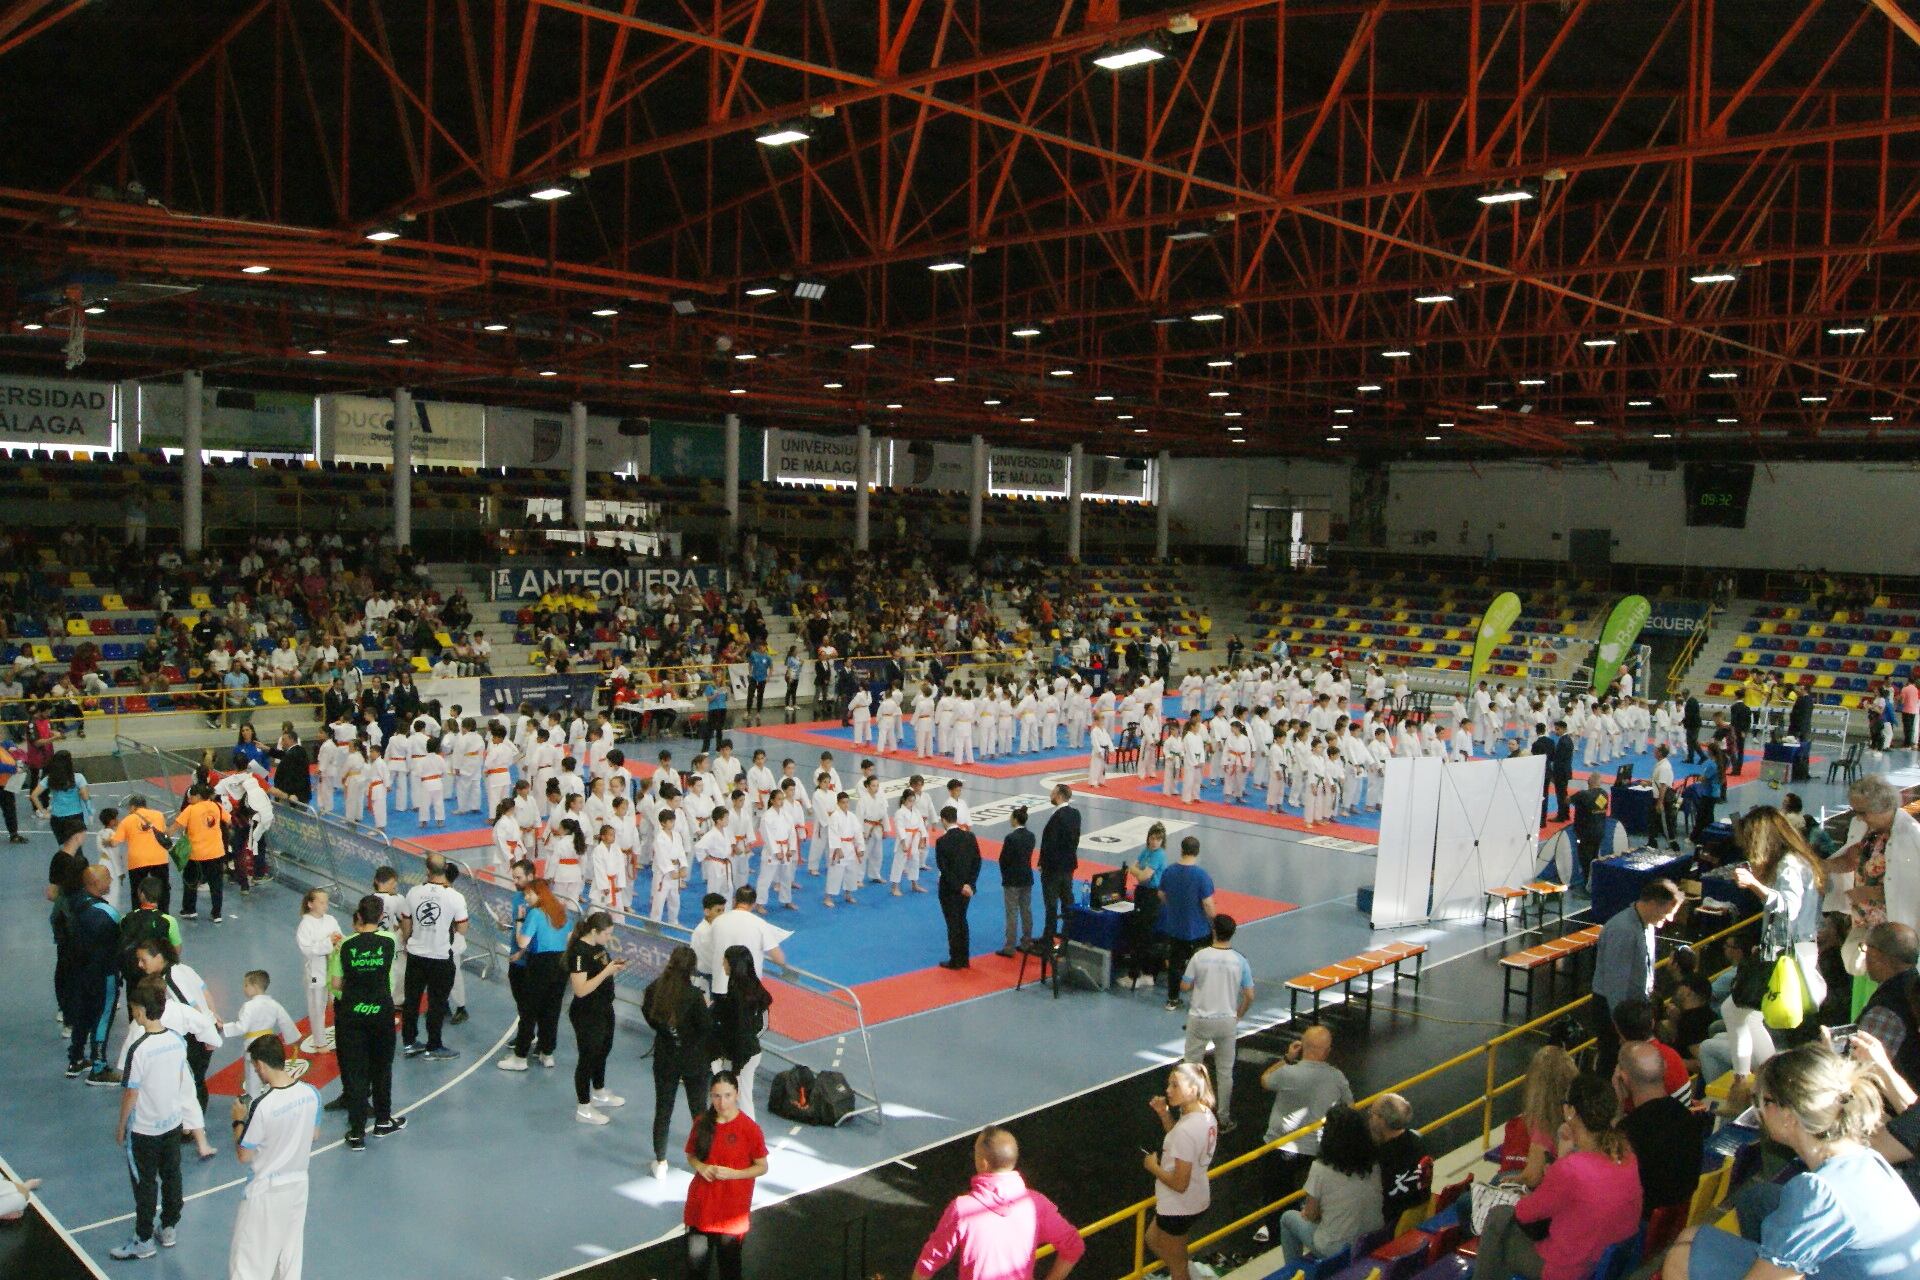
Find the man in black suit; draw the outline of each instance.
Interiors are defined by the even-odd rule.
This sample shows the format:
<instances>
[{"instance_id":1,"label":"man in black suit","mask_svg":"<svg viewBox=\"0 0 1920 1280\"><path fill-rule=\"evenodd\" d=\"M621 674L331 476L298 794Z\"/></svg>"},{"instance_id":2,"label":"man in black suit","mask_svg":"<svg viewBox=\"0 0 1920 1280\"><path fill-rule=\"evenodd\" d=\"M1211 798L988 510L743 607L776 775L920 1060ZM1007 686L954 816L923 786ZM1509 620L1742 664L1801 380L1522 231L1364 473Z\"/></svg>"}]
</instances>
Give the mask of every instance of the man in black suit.
<instances>
[{"instance_id":1,"label":"man in black suit","mask_svg":"<svg viewBox=\"0 0 1920 1280\"><path fill-rule=\"evenodd\" d=\"M1547 733L1547 726L1543 723L1536 723L1536 737L1533 741L1530 750L1530 755L1548 757L1547 770L1543 775L1543 785L1540 820L1543 826L1547 819L1548 796L1552 783L1552 756L1554 748L1554 739Z\"/></svg>"},{"instance_id":2,"label":"man in black suit","mask_svg":"<svg viewBox=\"0 0 1920 1280\"><path fill-rule=\"evenodd\" d=\"M1082 814L1070 804L1072 793L1068 786L1061 784L1052 789L1052 800L1056 807L1048 819L1041 836L1039 860L1044 916L1042 937L1053 938L1064 921L1072 900L1074 875L1077 868L1077 850L1082 828Z\"/></svg>"},{"instance_id":3,"label":"man in black suit","mask_svg":"<svg viewBox=\"0 0 1920 1280\"><path fill-rule=\"evenodd\" d=\"M295 734L288 732L281 735L279 758L275 770L271 792L276 799L293 800L310 805L312 793L309 754Z\"/></svg>"},{"instance_id":4,"label":"man in black suit","mask_svg":"<svg viewBox=\"0 0 1920 1280\"><path fill-rule=\"evenodd\" d=\"M1682 722L1688 746L1685 763L1692 764L1705 759L1705 753L1699 744L1702 726L1702 715L1699 702L1689 689L1683 692L1683 707Z\"/></svg>"},{"instance_id":5,"label":"man in black suit","mask_svg":"<svg viewBox=\"0 0 1920 1280\"><path fill-rule=\"evenodd\" d=\"M970 968L970 939L967 913L981 868L982 861L978 843L971 831L956 826L958 811L953 805L942 808L941 819L947 828L934 846L938 874L938 898L946 924L949 956L939 966L953 971Z\"/></svg>"},{"instance_id":6,"label":"man in black suit","mask_svg":"<svg viewBox=\"0 0 1920 1280\"><path fill-rule=\"evenodd\" d=\"M1747 739L1753 728L1753 712L1744 699L1736 697L1731 707L1732 743L1727 773L1737 775L1742 771Z\"/></svg>"},{"instance_id":7,"label":"man in black suit","mask_svg":"<svg viewBox=\"0 0 1920 1280\"><path fill-rule=\"evenodd\" d=\"M1555 737L1549 759L1548 774L1557 799L1557 810L1555 821L1566 822L1571 820L1568 790L1572 776L1574 756L1574 741L1565 720L1556 720L1554 724Z\"/></svg>"}]
</instances>

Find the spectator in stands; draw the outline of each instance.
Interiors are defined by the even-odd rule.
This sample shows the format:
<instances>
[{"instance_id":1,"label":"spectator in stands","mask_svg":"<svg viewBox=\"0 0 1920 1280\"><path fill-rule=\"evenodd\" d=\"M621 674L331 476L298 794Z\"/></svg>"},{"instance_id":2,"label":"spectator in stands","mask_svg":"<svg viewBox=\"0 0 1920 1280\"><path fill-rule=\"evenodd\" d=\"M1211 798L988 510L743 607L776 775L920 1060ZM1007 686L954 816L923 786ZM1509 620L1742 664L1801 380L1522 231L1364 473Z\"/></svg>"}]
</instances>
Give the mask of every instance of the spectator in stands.
<instances>
[{"instance_id":1,"label":"spectator in stands","mask_svg":"<svg viewBox=\"0 0 1920 1280\"><path fill-rule=\"evenodd\" d=\"M1619 1103L1608 1079L1589 1072L1578 1077L1571 1086L1557 1135L1558 1156L1539 1185L1511 1207L1497 1206L1488 1213L1473 1269L1474 1280L1505 1280L1516 1275L1538 1280L1584 1280L1609 1246L1633 1236L1642 1214L1638 1165L1626 1135L1614 1127ZM1546 1222L1545 1237L1536 1244L1524 1227Z\"/></svg>"},{"instance_id":2,"label":"spectator in stands","mask_svg":"<svg viewBox=\"0 0 1920 1280\"><path fill-rule=\"evenodd\" d=\"M1760 1222L1757 1242L1709 1226L1687 1230L1667 1255L1661 1272L1665 1280L1746 1280L1750 1277L1888 1277L1912 1275L1920 1252L1920 1204L1883 1156L1868 1144L1884 1118L1881 1096L1865 1066L1842 1058L1824 1045L1806 1045L1776 1055L1759 1072L1754 1094L1766 1136L1792 1149L1806 1169L1779 1188L1777 1205Z\"/></svg>"},{"instance_id":3,"label":"spectator in stands","mask_svg":"<svg viewBox=\"0 0 1920 1280\"><path fill-rule=\"evenodd\" d=\"M1524 1121L1526 1140L1524 1162L1517 1171L1516 1180L1529 1190L1538 1186L1555 1154L1557 1132L1566 1100L1573 1081L1580 1074L1577 1065L1567 1050L1556 1045L1545 1045L1535 1051L1524 1077L1520 1118ZM1512 1159L1512 1153L1505 1153L1506 1159Z\"/></svg>"},{"instance_id":4,"label":"spectator in stands","mask_svg":"<svg viewBox=\"0 0 1920 1280\"><path fill-rule=\"evenodd\" d=\"M1920 941L1914 928L1904 923L1884 922L1869 930L1863 949L1865 975L1877 985L1859 1014L1858 1025L1881 1047L1893 1070L1912 1088L1920 1088L1920 974L1916 974L1916 961L1920 959Z\"/></svg>"},{"instance_id":5,"label":"spectator in stands","mask_svg":"<svg viewBox=\"0 0 1920 1280\"><path fill-rule=\"evenodd\" d=\"M1408 1211L1426 1205L1429 1193L1428 1179L1423 1176L1422 1165L1427 1156L1423 1138L1412 1126L1412 1109L1409 1101L1397 1093L1385 1093L1374 1099L1367 1110L1369 1128L1380 1166L1383 1223L1391 1227Z\"/></svg>"},{"instance_id":6,"label":"spectator in stands","mask_svg":"<svg viewBox=\"0 0 1920 1280\"><path fill-rule=\"evenodd\" d=\"M1184 1062L1173 1066L1164 1092L1149 1100L1165 1134L1159 1152L1146 1154L1142 1163L1155 1182L1155 1206L1145 1243L1168 1269L1170 1280L1190 1280L1187 1239L1195 1223L1210 1205L1211 1189L1208 1173L1217 1145L1217 1124L1212 1108L1215 1097L1204 1067Z\"/></svg>"},{"instance_id":7,"label":"spectator in stands","mask_svg":"<svg viewBox=\"0 0 1920 1280\"><path fill-rule=\"evenodd\" d=\"M1805 841L1801 826L1786 814L1768 805L1749 810L1736 824L1735 837L1748 862L1734 869L1734 881L1760 899L1765 913L1760 944L1765 953L1792 951L1799 961L1816 1005L1824 999L1826 985L1820 973L1817 942L1822 902L1827 886L1826 866Z\"/></svg>"},{"instance_id":8,"label":"spectator in stands","mask_svg":"<svg viewBox=\"0 0 1920 1280\"><path fill-rule=\"evenodd\" d=\"M1085 1242L1047 1196L1029 1189L1016 1169L1020 1151L1012 1133L997 1126L989 1126L978 1135L973 1146L974 1173L969 1191L950 1202L919 1255L913 1274L919 1280L934 1276L953 1261L960 1280L1031 1280L1037 1248L1050 1245L1055 1253L1045 1280L1064 1280L1085 1253Z\"/></svg>"},{"instance_id":9,"label":"spectator in stands","mask_svg":"<svg viewBox=\"0 0 1920 1280\"><path fill-rule=\"evenodd\" d=\"M1310 1257L1330 1258L1360 1236L1383 1226L1382 1176L1366 1113L1346 1104L1331 1109L1325 1117L1318 1154L1309 1167L1302 1206L1282 1213L1280 1234L1283 1257L1289 1265Z\"/></svg>"},{"instance_id":10,"label":"spectator in stands","mask_svg":"<svg viewBox=\"0 0 1920 1280\"><path fill-rule=\"evenodd\" d=\"M1851 928L1842 948L1851 973L1864 972L1862 952L1869 929L1888 920L1920 927L1920 822L1901 808L1899 791L1881 775L1858 778L1849 789L1848 802L1854 812L1842 851L1826 861L1827 872L1851 875L1851 884L1843 884L1850 907Z\"/></svg>"},{"instance_id":11,"label":"spectator in stands","mask_svg":"<svg viewBox=\"0 0 1920 1280\"><path fill-rule=\"evenodd\" d=\"M1655 1043L1645 1042L1622 1045L1612 1082L1624 1113L1620 1127L1631 1143L1637 1159L1645 1214L1664 1207L1689 1204L1694 1192L1701 1163L1704 1134L1701 1117L1696 1117L1683 1101L1673 1096L1667 1082L1668 1064Z\"/></svg>"},{"instance_id":12,"label":"spectator in stands","mask_svg":"<svg viewBox=\"0 0 1920 1280\"><path fill-rule=\"evenodd\" d=\"M1270 1143L1321 1121L1336 1106L1352 1106L1354 1096L1345 1074L1329 1062L1334 1042L1332 1032L1323 1025L1313 1025L1288 1047L1282 1060L1269 1067L1261 1076L1261 1087L1275 1095L1263 1141ZM1266 1195L1270 1203L1292 1193L1306 1177L1308 1167L1320 1148L1321 1133L1317 1130L1286 1142L1265 1164L1268 1180ZM1268 1226L1264 1223L1255 1233L1255 1240L1264 1243L1270 1238Z\"/></svg>"},{"instance_id":13,"label":"spectator in stands","mask_svg":"<svg viewBox=\"0 0 1920 1280\"><path fill-rule=\"evenodd\" d=\"M1590 987L1593 999L1584 1008L1598 1042L1598 1066L1610 1074L1619 1042L1612 1011L1613 1006L1635 998L1645 1000L1651 995L1655 954L1655 932L1675 918L1684 898L1672 880L1661 878L1645 884L1636 902L1606 921L1596 947L1594 972Z\"/></svg>"}]
</instances>

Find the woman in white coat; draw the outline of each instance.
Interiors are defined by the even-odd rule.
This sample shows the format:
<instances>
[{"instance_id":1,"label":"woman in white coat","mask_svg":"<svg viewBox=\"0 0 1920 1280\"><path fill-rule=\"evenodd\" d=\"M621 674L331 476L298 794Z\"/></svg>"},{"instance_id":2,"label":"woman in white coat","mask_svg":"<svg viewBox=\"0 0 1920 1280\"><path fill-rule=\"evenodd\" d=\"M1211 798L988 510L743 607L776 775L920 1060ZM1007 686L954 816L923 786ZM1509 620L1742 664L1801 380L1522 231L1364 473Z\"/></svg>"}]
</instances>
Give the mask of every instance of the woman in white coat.
<instances>
[{"instance_id":1,"label":"woman in white coat","mask_svg":"<svg viewBox=\"0 0 1920 1280\"><path fill-rule=\"evenodd\" d=\"M1865 972L1863 950L1867 931L1883 921L1920 924L1920 822L1901 808L1899 791L1881 775L1860 777L1849 789L1848 798L1853 814L1843 848L1825 862L1829 877L1829 902L1850 912L1851 928L1841 950L1849 971L1857 975Z\"/></svg>"}]
</instances>

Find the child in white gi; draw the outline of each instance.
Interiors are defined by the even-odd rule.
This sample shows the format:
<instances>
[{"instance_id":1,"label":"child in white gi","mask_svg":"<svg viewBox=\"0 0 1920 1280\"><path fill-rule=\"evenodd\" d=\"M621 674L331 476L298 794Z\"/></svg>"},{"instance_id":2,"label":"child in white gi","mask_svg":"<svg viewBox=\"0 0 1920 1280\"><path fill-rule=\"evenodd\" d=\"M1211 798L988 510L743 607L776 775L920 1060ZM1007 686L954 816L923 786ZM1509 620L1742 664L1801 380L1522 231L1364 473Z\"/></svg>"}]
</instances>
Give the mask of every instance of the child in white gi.
<instances>
[{"instance_id":1,"label":"child in white gi","mask_svg":"<svg viewBox=\"0 0 1920 1280\"><path fill-rule=\"evenodd\" d=\"M901 883L904 878L915 892L926 892L919 882L919 874L924 864L929 832L925 817L920 812L915 794L909 790L901 793L894 811L895 851L889 875L892 896L902 896Z\"/></svg>"},{"instance_id":2,"label":"child in white gi","mask_svg":"<svg viewBox=\"0 0 1920 1280\"><path fill-rule=\"evenodd\" d=\"M658 922L678 923L678 907L680 890L686 882L689 859L686 847L677 831L674 809L662 806L657 815L658 826L653 841L652 879L649 917Z\"/></svg>"},{"instance_id":3,"label":"child in white gi","mask_svg":"<svg viewBox=\"0 0 1920 1280\"><path fill-rule=\"evenodd\" d=\"M1223 781L1223 799L1236 804L1245 798L1248 779L1252 770L1252 746L1251 739L1241 721L1235 718L1231 723L1224 746Z\"/></svg>"},{"instance_id":4,"label":"child in white gi","mask_svg":"<svg viewBox=\"0 0 1920 1280\"><path fill-rule=\"evenodd\" d=\"M244 1086L247 1097L256 1096L265 1088L251 1060L244 1051L244 1045L264 1035L273 1034L285 1045L297 1049L301 1038L297 1025L281 1004L269 995L270 977L265 970L250 970L243 977L243 989L246 999L235 1019L222 1025L222 1035L229 1038L238 1036L243 1039Z\"/></svg>"},{"instance_id":5,"label":"child in white gi","mask_svg":"<svg viewBox=\"0 0 1920 1280\"><path fill-rule=\"evenodd\" d=\"M302 1048L309 1053L331 1051L333 1038L326 1025L326 1012L331 1000L328 960L345 936L338 923L328 912L329 894L324 888L308 890L302 901L302 911L296 932L296 942L302 957L309 1028L309 1035Z\"/></svg>"},{"instance_id":6,"label":"child in white gi","mask_svg":"<svg viewBox=\"0 0 1920 1280\"><path fill-rule=\"evenodd\" d=\"M831 909L837 905L833 900L836 894L843 895L846 904L856 903L855 891L861 879L861 828L859 819L851 807L851 798L845 791L836 794L834 807L829 811L824 824L827 848L826 855L827 869L824 890L823 904Z\"/></svg>"},{"instance_id":7,"label":"child in white gi","mask_svg":"<svg viewBox=\"0 0 1920 1280\"><path fill-rule=\"evenodd\" d=\"M723 807L715 807L709 811L709 828L696 840L693 853L699 864L706 893L717 893L730 898L734 888L732 864L732 841L727 829L727 810Z\"/></svg>"},{"instance_id":8,"label":"child in white gi","mask_svg":"<svg viewBox=\"0 0 1920 1280\"><path fill-rule=\"evenodd\" d=\"M869 745L871 721L871 694L867 688L863 686L856 689L849 702L849 712L851 721L854 747L861 747Z\"/></svg>"},{"instance_id":9,"label":"child in white gi","mask_svg":"<svg viewBox=\"0 0 1920 1280\"><path fill-rule=\"evenodd\" d=\"M782 788L770 792L767 805L760 817L760 831L763 844L761 868L757 888L760 902L770 904L777 895L785 909L795 909L792 900L799 836L795 823L796 807L789 803L789 790Z\"/></svg>"},{"instance_id":10,"label":"child in white gi","mask_svg":"<svg viewBox=\"0 0 1920 1280\"><path fill-rule=\"evenodd\" d=\"M868 777L863 784L856 811L861 823L863 862L862 870L856 878L878 883L883 880L884 858L884 846L887 830L888 806L879 791L878 777Z\"/></svg>"},{"instance_id":11,"label":"child in white gi","mask_svg":"<svg viewBox=\"0 0 1920 1280\"><path fill-rule=\"evenodd\" d=\"M837 789L831 786L831 776L823 771L818 775L811 803L812 820L811 827L811 840L808 851L807 870L809 875L819 875L829 849L827 821L836 808Z\"/></svg>"},{"instance_id":12,"label":"child in white gi","mask_svg":"<svg viewBox=\"0 0 1920 1280\"><path fill-rule=\"evenodd\" d=\"M430 825L444 826L446 822L445 795L447 765L440 751L441 741L436 739L429 742L424 753L414 759L417 772L414 778L416 809L419 825L423 828Z\"/></svg>"},{"instance_id":13,"label":"child in white gi","mask_svg":"<svg viewBox=\"0 0 1920 1280\"><path fill-rule=\"evenodd\" d=\"M601 826L596 840L589 853L585 869L589 903L594 908L618 913L626 911L629 879L626 853L620 848L615 827L609 822Z\"/></svg>"},{"instance_id":14,"label":"child in white gi","mask_svg":"<svg viewBox=\"0 0 1920 1280\"><path fill-rule=\"evenodd\" d=\"M1105 724L1104 717L1096 715L1089 735L1088 786L1097 788L1104 785L1108 760L1108 754L1112 746L1112 737Z\"/></svg>"}]
</instances>

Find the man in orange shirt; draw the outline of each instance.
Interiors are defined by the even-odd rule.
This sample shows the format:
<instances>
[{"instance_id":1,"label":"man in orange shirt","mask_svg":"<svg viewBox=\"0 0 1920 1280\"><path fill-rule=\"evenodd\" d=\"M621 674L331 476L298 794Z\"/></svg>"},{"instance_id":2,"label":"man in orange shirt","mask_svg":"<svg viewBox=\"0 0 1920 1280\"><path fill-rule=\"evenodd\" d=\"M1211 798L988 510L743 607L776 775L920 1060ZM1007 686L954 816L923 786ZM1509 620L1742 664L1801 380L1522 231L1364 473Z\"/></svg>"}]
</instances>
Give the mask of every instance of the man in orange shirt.
<instances>
[{"instance_id":1,"label":"man in orange shirt","mask_svg":"<svg viewBox=\"0 0 1920 1280\"><path fill-rule=\"evenodd\" d=\"M165 913L170 899L171 863L167 847L161 838L169 823L163 814L150 808L144 795L134 794L129 797L124 815L106 839L106 843L125 847L129 883L137 885L148 875L160 881L160 892L155 906Z\"/></svg>"},{"instance_id":2,"label":"man in orange shirt","mask_svg":"<svg viewBox=\"0 0 1920 1280\"><path fill-rule=\"evenodd\" d=\"M204 783L195 785L189 793L188 802L174 818L169 829L184 829L190 843L189 865L184 869L181 919L197 919L198 886L204 882L209 888L211 901L211 919L214 924L222 923L224 869L222 864L227 853L224 828L228 822L227 811L215 799L212 787Z\"/></svg>"}]
</instances>

